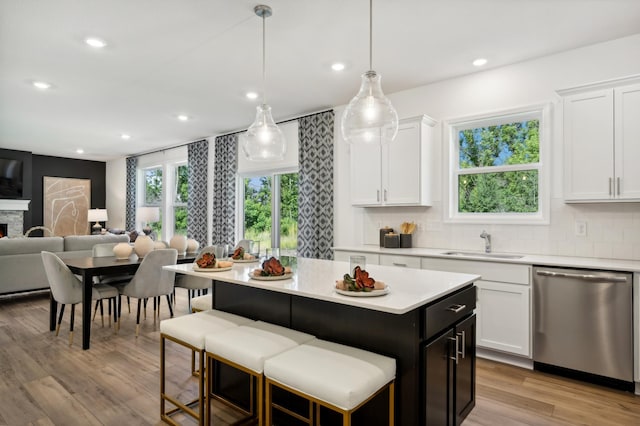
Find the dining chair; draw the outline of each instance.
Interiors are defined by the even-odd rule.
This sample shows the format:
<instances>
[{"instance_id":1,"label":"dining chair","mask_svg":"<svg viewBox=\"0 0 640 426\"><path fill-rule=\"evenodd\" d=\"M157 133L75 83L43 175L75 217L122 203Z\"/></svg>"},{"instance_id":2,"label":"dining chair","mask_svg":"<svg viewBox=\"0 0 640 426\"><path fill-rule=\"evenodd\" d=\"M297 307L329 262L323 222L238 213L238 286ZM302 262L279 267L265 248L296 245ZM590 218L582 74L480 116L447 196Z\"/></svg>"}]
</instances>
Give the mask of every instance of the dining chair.
<instances>
[{"instance_id":1,"label":"dining chair","mask_svg":"<svg viewBox=\"0 0 640 426\"><path fill-rule=\"evenodd\" d=\"M73 333L75 314L75 305L82 302L83 297L82 292L83 290L82 283L70 270L56 254L46 251L42 251L41 254L47 279L49 283L51 291L51 296L57 302L61 304L60 312L56 329L56 336L58 336L60 327L64 313L65 305L72 304L71 311L69 345L73 344ZM104 284L94 284L92 288L92 300L100 300L108 298L111 307L111 300L114 304L114 313L116 309L116 300L118 296L118 290L114 287ZM114 315L114 325L117 330L117 316Z\"/></svg>"},{"instance_id":2,"label":"dining chair","mask_svg":"<svg viewBox=\"0 0 640 426\"><path fill-rule=\"evenodd\" d=\"M132 278L132 274L124 274L120 275L103 275L94 277L94 282L97 283L107 284L116 286L127 282ZM105 243L95 244L92 248L92 257L109 257L114 256L113 248L119 243ZM95 319L98 307L100 306L101 313L103 309L101 301L97 301L95 306L93 318ZM130 305L130 298L127 298L128 309L129 313L131 312ZM109 304L109 315L111 314Z\"/></svg>"},{"instance_id":3,"label":"dining chair","mask_svg":"<svg viewBox=\"0 0 640 426\"><path fill-rule=\"evenodd\" d=\"M173 312L170 297L173 292L174 288L175 273L163 270L163 266L169 265L173 265L177 263L177 249L160 249L149 252L143 259L138 269L131 280L118 288L120 295L136 298L138 299L136 325L136 338L139 334L139 326L142 301L149 298L159 298L166 295L171 317L173 317ZM118 316L121 316L121 301L118 302ZM158 304L158 314L159 312L159 302Z\"/></svg>"},{"instance_id":4,"label":"dining chair","mask_svg":"<svg viewBox=\"0 0 640 426\"><path fill-rule=\"evenodd\" d=\"M188 293L188 308L190 313L192 309L191 304L192 297L195 297L195 292L198 291L198 295L199 297L201 290L205 295L212 286L212 280L208 278L197 277L184 274L180 274L176 276L175 287L187 289ZM213 252L214 246L207 246L200 250L200 251L196 257L197 260L203 253Z\"/></svg>"}]
</instances>

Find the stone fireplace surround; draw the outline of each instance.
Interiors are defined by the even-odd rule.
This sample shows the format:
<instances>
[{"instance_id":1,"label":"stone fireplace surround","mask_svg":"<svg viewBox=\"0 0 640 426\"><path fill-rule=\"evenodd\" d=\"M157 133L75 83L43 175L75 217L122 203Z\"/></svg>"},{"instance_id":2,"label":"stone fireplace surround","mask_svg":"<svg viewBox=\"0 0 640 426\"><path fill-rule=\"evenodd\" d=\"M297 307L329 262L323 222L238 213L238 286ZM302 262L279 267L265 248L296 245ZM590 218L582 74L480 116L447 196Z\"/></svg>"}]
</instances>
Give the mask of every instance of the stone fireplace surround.
<instances>
[{"instance_id":1,"label":"stone fireplace surround","mask_svg":"<svg viewBox=\"0 0 640 426\"><path fill-rule=\"evenodd\" d=\"M8 237L19 237L23 235L23 221L24 211L29 209L28 208L30 200L4 200L0 199L0 223L7 224L8 231L7 233Z\"/></svg>"}]
</instances>

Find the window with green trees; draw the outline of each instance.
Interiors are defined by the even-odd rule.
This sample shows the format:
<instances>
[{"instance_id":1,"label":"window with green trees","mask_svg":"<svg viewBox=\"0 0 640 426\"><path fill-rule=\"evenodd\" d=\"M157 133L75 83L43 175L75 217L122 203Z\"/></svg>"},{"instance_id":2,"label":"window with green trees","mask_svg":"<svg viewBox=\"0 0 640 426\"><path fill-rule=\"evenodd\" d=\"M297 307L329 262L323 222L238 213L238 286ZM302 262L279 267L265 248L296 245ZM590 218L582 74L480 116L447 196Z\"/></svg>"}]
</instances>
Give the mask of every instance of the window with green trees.
<instances>
[{"instance_id":1,"label":"window with green trees","mask_svg":"<svg viewBox=\"0 0 640 426\"><path fill-rule=\"evenodd\" d=\"M148 168L142 170L144 184L142 202L142 206L154 206L160 209L160 221L148 223L157 238L169 238L175 234L187 235L187 212L188 190L188 165L183 163L169 162L161 166L156 166ZM163 237L163 228L167 231Z\"/></svg>"},{"instance_id":2,"label":"window with green trees","mask_svg":"<svg viewBox=\"0 0 640 426\"><path fill-rule=\"evenodd\" d=\"M543 202L541 198L542 165L541 160L541 128L542 116L541 111L529 111L460 122L451 127L452 158L451 217L463 218L472 216L505 215L515 216L540 215Z\"/></svg>"},{"instance_id":3,"label":"window with green trees","mask_svg":"<svg viewBox=\"0 0 640 426\"><path fill-rule=\"evenodd\" d=\"M162 215L163 181L163 171L161 167L151 168L143 170L144 182L144 206L155 207L160 207L160 220L156 222L151 222L145 225L149 226L156 235L162 235Z\"/></svg>"},{"instance_id":4,"label":"window with green trees","mask_svg":"<svg viewBox=\"0 0 640 426\"><path fill-rule=\"evenodd\" d=\"M180 165L175 168L175 188L174 193L175 193L173 206L174 218L174 234L187 235L187 212L188 190L188 167L185 163L184 165Z\"/></svg>"},{"instance_id":5,"label":"window with green trees","mask_svg":"<svg viewBox=\"0 0 640 426\"><path fill-rule=\"evenodd\" d=\"M247 239L260 241L261 250L263 253L266 247L280 247L282 255L293 255L297 247L298 219L298 173L287 173L243 178L244 199L243 212L244 210L243 237Z\"/></svg>"}]
</instances>

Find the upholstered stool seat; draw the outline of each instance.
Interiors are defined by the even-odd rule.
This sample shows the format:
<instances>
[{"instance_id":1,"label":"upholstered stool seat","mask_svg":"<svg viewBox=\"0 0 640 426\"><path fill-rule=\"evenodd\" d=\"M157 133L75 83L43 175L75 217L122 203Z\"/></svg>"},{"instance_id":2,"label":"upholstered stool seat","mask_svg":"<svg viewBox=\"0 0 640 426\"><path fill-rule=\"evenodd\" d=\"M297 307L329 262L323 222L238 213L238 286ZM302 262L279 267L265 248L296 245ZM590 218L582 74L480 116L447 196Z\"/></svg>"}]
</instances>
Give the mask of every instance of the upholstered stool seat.
<instances>
[{"instance_id":1,"label":"upholstered stool seat","mask_svg":"<svg viewBox=\"0 0 640 426\"><path fill-rule=\"evenodd\" d=\"M265 361L274 356L313 339L312 335L261 321L250 324L238 327L219 333L206 335L205 342L207 368L209 372L214 371L212 367L214 360L230 366L246 373L252 377L251 382L250 411L240 410L256 418L259 425L263 425L263 369ZM213 383L213 374L209 373L207 377L207 389L211 391ZM209 401L207 399L207 417L205 423L208 424L210 417ZM253 401L253 393L254 378L256 383L256 392L255 405ZM230 403L216 395L212 396L225 402Z\"/></svg>"},{"instance_id":2,"label":"upholstered stool seat","mask_svg":"<svg viewBox=\"0 0 640 426\"><path fill-rule=\"evenodd\" d=\"M204 311L212 309L212 294L208 294L196 297L191 299L191 308L192 312Z\"/></svg>"},{"instance_id":3,"label":"upholstered stool seat","mask_svg":"<svg viewBox=\"0 0 640 426\"><path fill-rule=\"evenodd\" d=\"M252 320L237 315L215 310L209 310L165 320L160 322L161 340L160 354L161 398L161 417L163 421L176 425L178 424L169 416L180 410L198 420L199 424L203 424L206 396L204 389L205 372L200 370L198 385L199 383L198 399L187 403L181 402L175 397L166 394L165 371L165 341L169 340L199 353L200 366L205 366L204 359L205 336L223 332L229 329L254 322ZM166 411L166 400L177 407L172 410ZM188 406L198 402L199 412L195 411Z\"/></svg>"},{"instance_id":4,"label":"upholstered stool seat","mask_svg":"<svg viewBox=\"0 0 640 426\"><path fill-rule=\"evenodd\" d=\"M266 393L266 422L270 424L272 413L272 386L278 387L303 397L316 405L316 424L319 424L319 406L324 406L343 415L344 425L350 424L351 414L379 393L389 387L389 425L393 425L394 413L394 382L396 370L396 363L394 359L367 351L323 340L315 339L266 360L264 366ZM287 409L281 409L290 414Z\"/></svg>"}]
</instances>

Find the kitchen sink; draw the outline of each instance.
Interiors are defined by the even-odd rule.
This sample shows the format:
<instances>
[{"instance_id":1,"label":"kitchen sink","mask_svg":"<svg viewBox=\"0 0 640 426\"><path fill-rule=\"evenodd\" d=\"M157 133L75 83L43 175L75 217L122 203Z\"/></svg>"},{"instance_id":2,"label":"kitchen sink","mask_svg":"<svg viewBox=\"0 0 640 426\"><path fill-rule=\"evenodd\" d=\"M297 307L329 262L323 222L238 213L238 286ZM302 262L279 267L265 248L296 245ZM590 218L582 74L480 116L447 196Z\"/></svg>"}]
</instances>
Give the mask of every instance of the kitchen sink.
<instances>
[{"instance_id":1,"label":"kitchen sink","mask_svg":"<svg viewBox=\"0 0 640 426\"><path fill-rule=\"evenodd\" d=\"M503 259L521 259L524 255L518 255L495 253L472 252L456 251L448 251L441 254L453 256L474 257L494 258Z\"/></svg>"}]
</instances>

